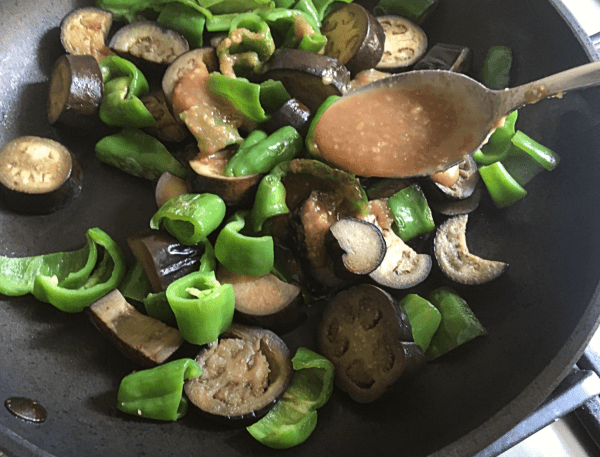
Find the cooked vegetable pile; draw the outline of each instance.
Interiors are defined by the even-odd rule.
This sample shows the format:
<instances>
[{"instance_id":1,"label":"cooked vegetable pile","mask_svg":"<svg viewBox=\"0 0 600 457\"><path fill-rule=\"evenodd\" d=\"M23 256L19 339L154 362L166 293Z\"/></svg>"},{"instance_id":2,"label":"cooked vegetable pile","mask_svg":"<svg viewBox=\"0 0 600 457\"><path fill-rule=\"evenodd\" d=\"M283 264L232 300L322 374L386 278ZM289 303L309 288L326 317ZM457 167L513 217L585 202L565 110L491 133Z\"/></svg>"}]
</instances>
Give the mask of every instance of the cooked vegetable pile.
<instances>
[{"instance_id":1,"label":"cooked vegetable pile","mask_svg":"<svg viewBox=\"0 0 600 457\"><path fill-rule=\"evenodd\" d=\"M477 286L496 279L509 267L504 260L487 260L468 250L467 220L487 192L499 210L526 196L525 185L539 173L556 168L559 156L515 128L517 112L510 114L478 152L445 171L418 179L354 175L321 160L317 126L323 113L348 91L399 71L439 69L472 73L472 50L452 43L430 43L420 26L435 9L436 0L380 0L374 15L350 0L213 0L97 0L97 6L75 10L63 20L60 37L66 53L57 60L48 83L48 121L59 129L95 129L102 124L109 133L94 146L97 159L128 174L155 182L157 209L144 232L128 234L127 245L136 261L128 266L122 248L99 228L89 228L86 245L79 250L21 258L0 257L0 293L11 296L30 294L68 313L83 312L137 368L123 380L118 392L118 408L126 413L169 422L184 417L190 400L200 413L214 420L245 426L252 436L269 447L286 448L303 443L317 426L317 410L326 404L335 385L357 402L375 402L399 381L427 368L427 363L487 332L467 304L452 288L438 287L422 297L413 292L436 268L458 285ZM0 195L11 210L38 213L57 211L78 196L85 182L76 157L60 144L43 138L23 137L0 149ZM511 50L502 46L491 49L480 72L483 83L498 90L510 84ZM303 346L293 355L281 337L302 324L310 312L321 317L313 350ZM173 359L182 345L199 347L196 359Z\"/></svg>"}]
</instances>

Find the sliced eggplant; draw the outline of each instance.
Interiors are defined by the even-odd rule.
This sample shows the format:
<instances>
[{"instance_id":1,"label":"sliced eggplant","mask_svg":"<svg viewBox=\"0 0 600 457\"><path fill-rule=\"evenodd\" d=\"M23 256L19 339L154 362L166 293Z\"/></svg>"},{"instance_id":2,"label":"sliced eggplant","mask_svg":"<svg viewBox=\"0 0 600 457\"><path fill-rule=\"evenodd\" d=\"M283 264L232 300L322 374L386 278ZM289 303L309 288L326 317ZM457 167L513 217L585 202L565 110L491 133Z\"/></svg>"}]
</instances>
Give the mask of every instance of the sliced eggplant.
<instances>
[{"instance_id":1,"label":"sliced eggplant","mask_svg":"<svg viewBox=\"0 0 600 457\"><path fill-rule=\"evenodd\" d=\"M356 3L347 3L340 6L325 17L322 22L321 33L327 37L327 43L324 49L324 54L338 60L345 65L352 75L374 67L379 63L383 54L386 35L383 26L368 10Z\"/></svg>"},{"instance_id":2,"label":"sliced eggplant","mask_svg":"<svg viewBox=\"0 0 600 457\"><path fill-rule=\"evenodd\" d=\"M75 55L92 55L98 62L104 58L114 54L106 45L106 39L108 35L112 24L113 16L111 12L94 7L84 7L72 11L62 20L60 30L60 38L63 46L67 53Z\"/></svg>"},{"instance_id":3,"label":"sliced eggplant","mask_svg":"<svg viewBox=\"0 0 600 457\"><path fill-rule=\"evenodd\" d=\"M219 63L215 49L211 47L203 47L186 52L177 57L167 68L162 79L162 87L167 103L172 106L173 91L180 78L187 72L192 70L202 64L206 67L209 73L219 70Z\"/></svg>"},{"instance_id":4,"label":"sliced eggplant","mask_svg":"<svg viewBox=\"0 0 600 457\"><path fill-rule=\"evenodd\" d=\"M465 160L443 172L437 173L420 181L423 189L427 196L432 201L448 201L464 199L472 195L479 180L478 166L476 162L470 154Z\"/></svg>"},{"instance_id":5,"label":"sliced eggplant","mask_svg":"<svg viewBox=\"0 0 600 457\"><path fill-rule=\"evenodd\" d=\"M483 259L471 253L467 245L466 236L466 230L468 219L467 213L450 218L438 228L434 241L434 250L437 261L443 273L455 282L470 285L477 285L486 283L500 276L507 269L508 263Z\"/></svg>"},{"instance_id":6,"label":"sliced eggplant","mask_svg":"<svg viewBox=\"0 0 600 457\"><path fill-rule=\"evenodd\" d=\"M478 208L483 192L484 185L481 180L476 185L472 194L467 198L456 200L446 199L448 200L438 201L433 200L429 201L431 209L445 216L454 216L462 214L467 214L472 212Z\"/></svg>"},{"instance_id":7,"label":"sliced eggplant","mask_svg":"<svg viewBox=\"0 0 600 457\"><path fill-rule=\"evenodd\" d=\"M322 354L335 365L335 384L342 390L348 393L353 400L362 403L374 402L402 377L412 374L425 363L425 356L420 346L413 342L412 331L408 318L392 296L380 288L369 284L361 284L339 293L326 305L318 334L319 344Z\"/></svg>"},{"instance_id":8,"label":"sliced eggplant","mask_svg":"<svg viewBox=\"0 0 600 457\"><path fill-rule=\"evenodd\" d=\"M249 204L253 201L256 190L263 175L261 174L254 174L238 177L228 177L223 174L228 161L235 151L231 149L223 149L213 154L206 156L199 154L193 159L189 161L189 165L192 171L188 178L192 192L199 193L208 192L213 193L221 197L227 205L234 206Z\"/></svg>"},{"instance_id":9,"label":"sliced eggplant","mask_svg":"<svg viewBox=\"0 0 600 457\"><path fill-rule=\"evenodd\" d=\"M444 70L462 73L467 73L471 70L472 62L472 51L470 48L458 45L441 43L437 43L426 53L424 57L413 66L413 70Z\"/></svg>"},{"instance_id":10,"label":"sliced eggplant","mask_svg":"<svg viewBox=\"0 0 600 457\"><path fill-rule=\"evenodd\" d=\"M369 201L369 214L361 217L378 226L385 240L387 248L384 258L379 267L368 275L378 284L395 289L404 289L412 287L424 281L430 273L432 266L432 258L426 254L419 254L396 235L392 228L393 219L385 199Z\"/></svg>"},{"instance_id":11,"label":"sliced eggplant","mask_svg":"<svg viewBox=\"0 0 600 457\"><path fill-rule=\"evenodd\" d=\"M300 287L294 284L287 283L270 273L263 276L247 276L231 272L219 264L216 275L217 279L221 284L231 284L234 290L236 318L250 325L255 325L275 331L279 334L287 332L296 327L305 319L306 315L302 305L302 297Z\"/></svg>"},{"instance_id":12,"label":"sliced eggplant","mask_svg":"<svg viewBox=\"0 0 600 457\"><path fill-rule=\"evenodd\" d=\"M384 71L397 71L410 66L414 64L422 58L427 49L428 41L425 32L417 25L411 21L403 17L394 15L386 15L377 17L385 32L385 44L383 54L380 61L374 68Z\"/></svg>"},{"instance_id":13,"label":"sliced eggplant","mask_svg":"<svg viewBox=\"0 0 600 457\"><path fill-rule=\"evenodd\" d=\"M174 281L198 269L204 249L203 245L183 245L170 235L161 231L151 230L129 237L127 242L136 259L140 262L150 281L154 292L160 292L167 289L168 285Z\"/></svg>"},{"instance_id":14,"label":"sliced eggplant","mask_svg":"<svg viewBox=\"0 0 600 457\"><path fill-rule=\"evenodd\" d=\"M346 67L336 59L307 51L295 49L279 49L266 65L265 71L262 76L263 80L271 79L281 81L291 97L295 98L307 106L311 112L315 112L325 99L331 95L341 95L346 92L350 79L350 73Z\"/></svg>"},{"instance_id":15,"label":"sliced eggplant","mask_svg":"<svg viewBox=\"0 0 600 457\"><path fill-rule=\"evenodd\" d=\"M155 193L155 198L157 205L159 208L167 201L171 198L180 195L186 194L191 192L190 186L186 180L173 175L168 172L164 172L157 182Z\"/></svg>"},{"instance_id":16,"label":"sliced eggplant","mask_svg":"<svg viewBox=\"0 0 600 457\"><path fill-rule=\"evenodd\" d=\"M204 372L200 377L186 381L184 388L185 393L191 402L204 414L218 421L236 425L246 426L256 421L270 410L285 391L293 374L290 352L285 343L273 332L259 328L234 324L215 342L211 343L199 353L195 360L199 363Z\"/></svg>"},{"instance_id":17,"label":"sliced eggplant","mask_svg":"<svg viewBox=\"0 0 600 457\"><path fill-rule=\"evenodd\" d=\"M145 128L146 131L160 140L166 143L180 143L191 137L189 130L179 121L175 119L168 106L162 90L149 92L140 99L156 121L155 125Z\"/></svg>"},{"instance_id":18,"label":"sliced eggplant","mask_svg":"<svg viewBox=\"0 0 600 457\"><path fill-rule=\"evenodd\" d=\"M337 276L367 275L379 267L385 256L386 250L386 243L382 234L377 226L362 219L347 217L339 220L332 224L329 229L331 236L326 238L328 251L334 262L334 267Z\"/></svg>"},{"instance_id":19,"label":"sliced eggplant","mask_svg":"<svg viewBox=\"0 0 600 457\"><path fill-rule=\"evenodd\" d=\"M304 137L308 130L311 118L311 111L303 104L293 97L272 114L271 117L262 127L267 133L272 133L285 126L292 126Z\"/></svg>"},{"instance_id":20,"label":"sliced eggplant","mask_svg":"<svg viewBox=\"0 0 600 457\"><path fill-rule=\"evenodd\" d=\"M93 303L85 310L94 325L107 337L112 341L120 352L128 358L145 367L155 366L164 362L182 345L184 341L179 331L154 318L141 313L128 303L117 288L110 292Z\"/></svg>"},{"instance_id":21,"label":"sliced eggplant","mask_svg":"<svg viewBox=\"0 0 600 457\"><path fill-rule=\"evenodd\" d=\"M78 128L89 129L99 124L98 113L103 93L103 82L101 70L95 58L90 55L73 55L67 54L58 58L53 67L50 78L47 103L47 116L50 124L59 123Z\"/></svg>"},{"instance_id":22,"label":"sliced eggplant","mask_svg":"<svg viewBox=\"0 0 600 457\"><path fill-rule=\"evenodd\" d=\"M119 53L136 57L155 64L169 64L182 54L189 51L189 45L186 39L181 35L171 30L163 28L156 23L151 21L139 21L124 26L117 31L110 41L108 46Z\"/></svg>"},{"instance_id":23,"label":"sliced eggplant","mask_svg":"<svg viewBox=\"0 0 600 457\"><path fill-rule=\"evenodd\" d=\"M50 139L33 136L25 136L13 140L6 144L0 151L0 195L8 208L17 212L39 214L47 214L64 207L81 194L83 181L83 172L75 156L63 145Z\"/></svg>"}]
</instances>

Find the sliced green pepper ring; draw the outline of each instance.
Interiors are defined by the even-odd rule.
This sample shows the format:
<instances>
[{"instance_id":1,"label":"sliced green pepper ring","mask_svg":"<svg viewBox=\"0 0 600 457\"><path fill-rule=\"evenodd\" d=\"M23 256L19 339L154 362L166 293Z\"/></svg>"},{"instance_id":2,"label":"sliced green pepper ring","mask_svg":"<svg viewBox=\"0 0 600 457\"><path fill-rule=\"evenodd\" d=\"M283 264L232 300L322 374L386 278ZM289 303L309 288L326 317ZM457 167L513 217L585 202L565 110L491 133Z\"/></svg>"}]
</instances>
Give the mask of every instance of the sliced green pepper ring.
<instances>
[{"instance_id":1,"label":"sliced green pepper ring","mask_svg":"<svg viewBox=\"0 0 600 457\"><path fill-rule=\"evenodd\" d=\"M214 272L196 272L187 275L175 281L169 285L166 291L167 300L175 316L178 327L184 339L190 343L199 345L209 343L218 339L219 335L228 329L232 323L235 306L234 290L231 284L220 284L216 279Z\"/></svg>"},{"instance_id":2,"label":"sliced green pepper ring","mask_svg":"<svg viewBox=\"0 0 600 457\"><path fill-rule=\"evenodd\" d=\"M515 134L515 124L518 116L518 112L516 109L506 117L503 126L496 129L489 138L487 143L482 146L480 150L476 151L473 155L473 158L480 164L485 165L489 165L497 161L501 161L508 155L512 145L511 139Z\"/></svg>"},{"instance_id":3,"label":"sliced green pepper ring","mask_svg":"<svg viewBox=\"0 0 600 457\"><path fill-rule=\"evenodd\" d=\"M89 229L88 234L96 244L104 248L104 254L102 259L96 266L93 272L80 287L71 287L74 283L64 282L60 283L56 276L36 275L33 286L33 295L39 300L53 305L63 311L73 313L82 311L86 307L113 289L117 287L126 274L126 266L125 257L120 247L104 232L97 228Z\"/></svg>"},{"instance_id":4,"label":"sliced green pepper ring","mask_svg":"<svg viewBox=\"0 0 600 457\"><path fill-rule=\"evenodd\" d=\"M271 236L258 236L246 235L241 233L242 229L246 226L246 218L250 215L250 210L240 210L235 213L220 232L216 240L214 249L217 260L229 270L235 273L251 276L262 276L267 274L272 270L274 263L274 244Z\"/></svg>"},{"instance_id":5,"label":"sliced green pepper ring","mask_svg":"<svg viewBox=\"0 0 600 457\"><path fill-rule=\"evenodd\" d=\"M525 196L527 192L507 171L501 162L496 162L490 165L480 167L479 170L480 175L487 188L490 195L497 207L501 208L510 205Z\"/></svg>"},{"instance_id":6,"label":"sliced green pepper ring","mask_svg":"<svg viewBox=\"0 0 600 457\"><path fill-rule=\"evenodd\" d=\"M167 231L176 238L180 243L190 245L196 244L202 241L219 226L225 217L226 205L220 197L214 194L206 193L202 194L183 194L171 198L155 213L150 222L150 227L158 230L162 222Z\"/></svg>"}]
</instances>

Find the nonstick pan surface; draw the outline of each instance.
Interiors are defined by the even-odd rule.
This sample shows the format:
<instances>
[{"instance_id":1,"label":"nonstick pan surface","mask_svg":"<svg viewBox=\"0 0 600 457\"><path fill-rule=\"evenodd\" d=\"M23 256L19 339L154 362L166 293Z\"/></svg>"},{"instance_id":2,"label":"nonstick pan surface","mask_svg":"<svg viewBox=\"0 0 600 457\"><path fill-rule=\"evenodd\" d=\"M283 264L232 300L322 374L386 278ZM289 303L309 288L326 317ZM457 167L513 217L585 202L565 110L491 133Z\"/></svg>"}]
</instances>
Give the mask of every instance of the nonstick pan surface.
<instances>
[{"instance_id":1,"label":"nonstick pan surface","mask_svg":"<svg viewBox=\"0 0 600 457\"><path fill-rule=\"evenodd\" d=\"M27 423L0 407L0 448L6 455L60 457L191 455L217 456L286 455L365 455L417 457L433 454L471 456L511 429L538 406L573 366L597 326L600 271L600 245L596 228L600 227L600 89L589 89L522 108L517 127L557 152L563 158L557 170L536 177L527 187L528 197L500 211L485 196L479 210L469 218L467 237L472 253L510 263L507 273L489 285L458 289L490 333L433 362L410 383L401 385L379 402L360 406L336 389L330 402L320 410L317 429L303 446L277 453L254 441L244 429L230 429L213 425L191 412L177 423L162 423L126 416L116 409L116 394L121 379L136 368L94 329L84 314L68 315L28 297L0 299L0 400L17 395L39 401L50 413L42 424ZM13 0L0 2L0 144L22 135L40 135L61 141L77 155L85 173L84 192L71 206L47 216L19 216L0 206L0 255L21 256L76 249L84 244L86 229L99 226L126 249L125 238L146 228L155 208L152 184L120 172L98 162L92 150L101 132L80 132L48 126L45 111L47 83L53 62L62 54L58 28L61 19L75 7L91 4L85 0ZM474 52L474 69L480 68L487 49L495 44L511 46L515 58L511 87L597 59L596 51L563 8L549 0L441 0L437 12L423 25L431 44L442 42L470 46ZM314 348L314 330L308 325L284 336L293 351L301 344ZM416 292L449 284L435 272Z\"/></svg>"}]
</instances>

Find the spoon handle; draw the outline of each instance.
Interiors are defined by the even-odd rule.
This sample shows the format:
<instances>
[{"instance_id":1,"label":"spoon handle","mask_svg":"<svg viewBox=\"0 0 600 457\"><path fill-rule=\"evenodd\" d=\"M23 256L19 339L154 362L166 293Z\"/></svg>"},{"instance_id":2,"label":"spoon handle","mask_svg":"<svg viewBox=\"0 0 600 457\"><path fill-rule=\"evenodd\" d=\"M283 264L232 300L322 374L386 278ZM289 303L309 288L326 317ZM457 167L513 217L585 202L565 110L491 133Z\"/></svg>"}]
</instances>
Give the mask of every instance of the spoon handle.
<instances>
[{"instance_id":1,"label":"spoon handle","mask_svg":"<svg viewBox=\"0 0 600 457\"><path fill-rule=\"evenodd\" d=\"M600 60L580 66L510 89L502 91L496 91L500 98L499 109L500 114L504 115L524 105L535 103L545 98L557 95L560 97L565 92L590 86L600 85Z\"/></svg>"}]
</instances>

